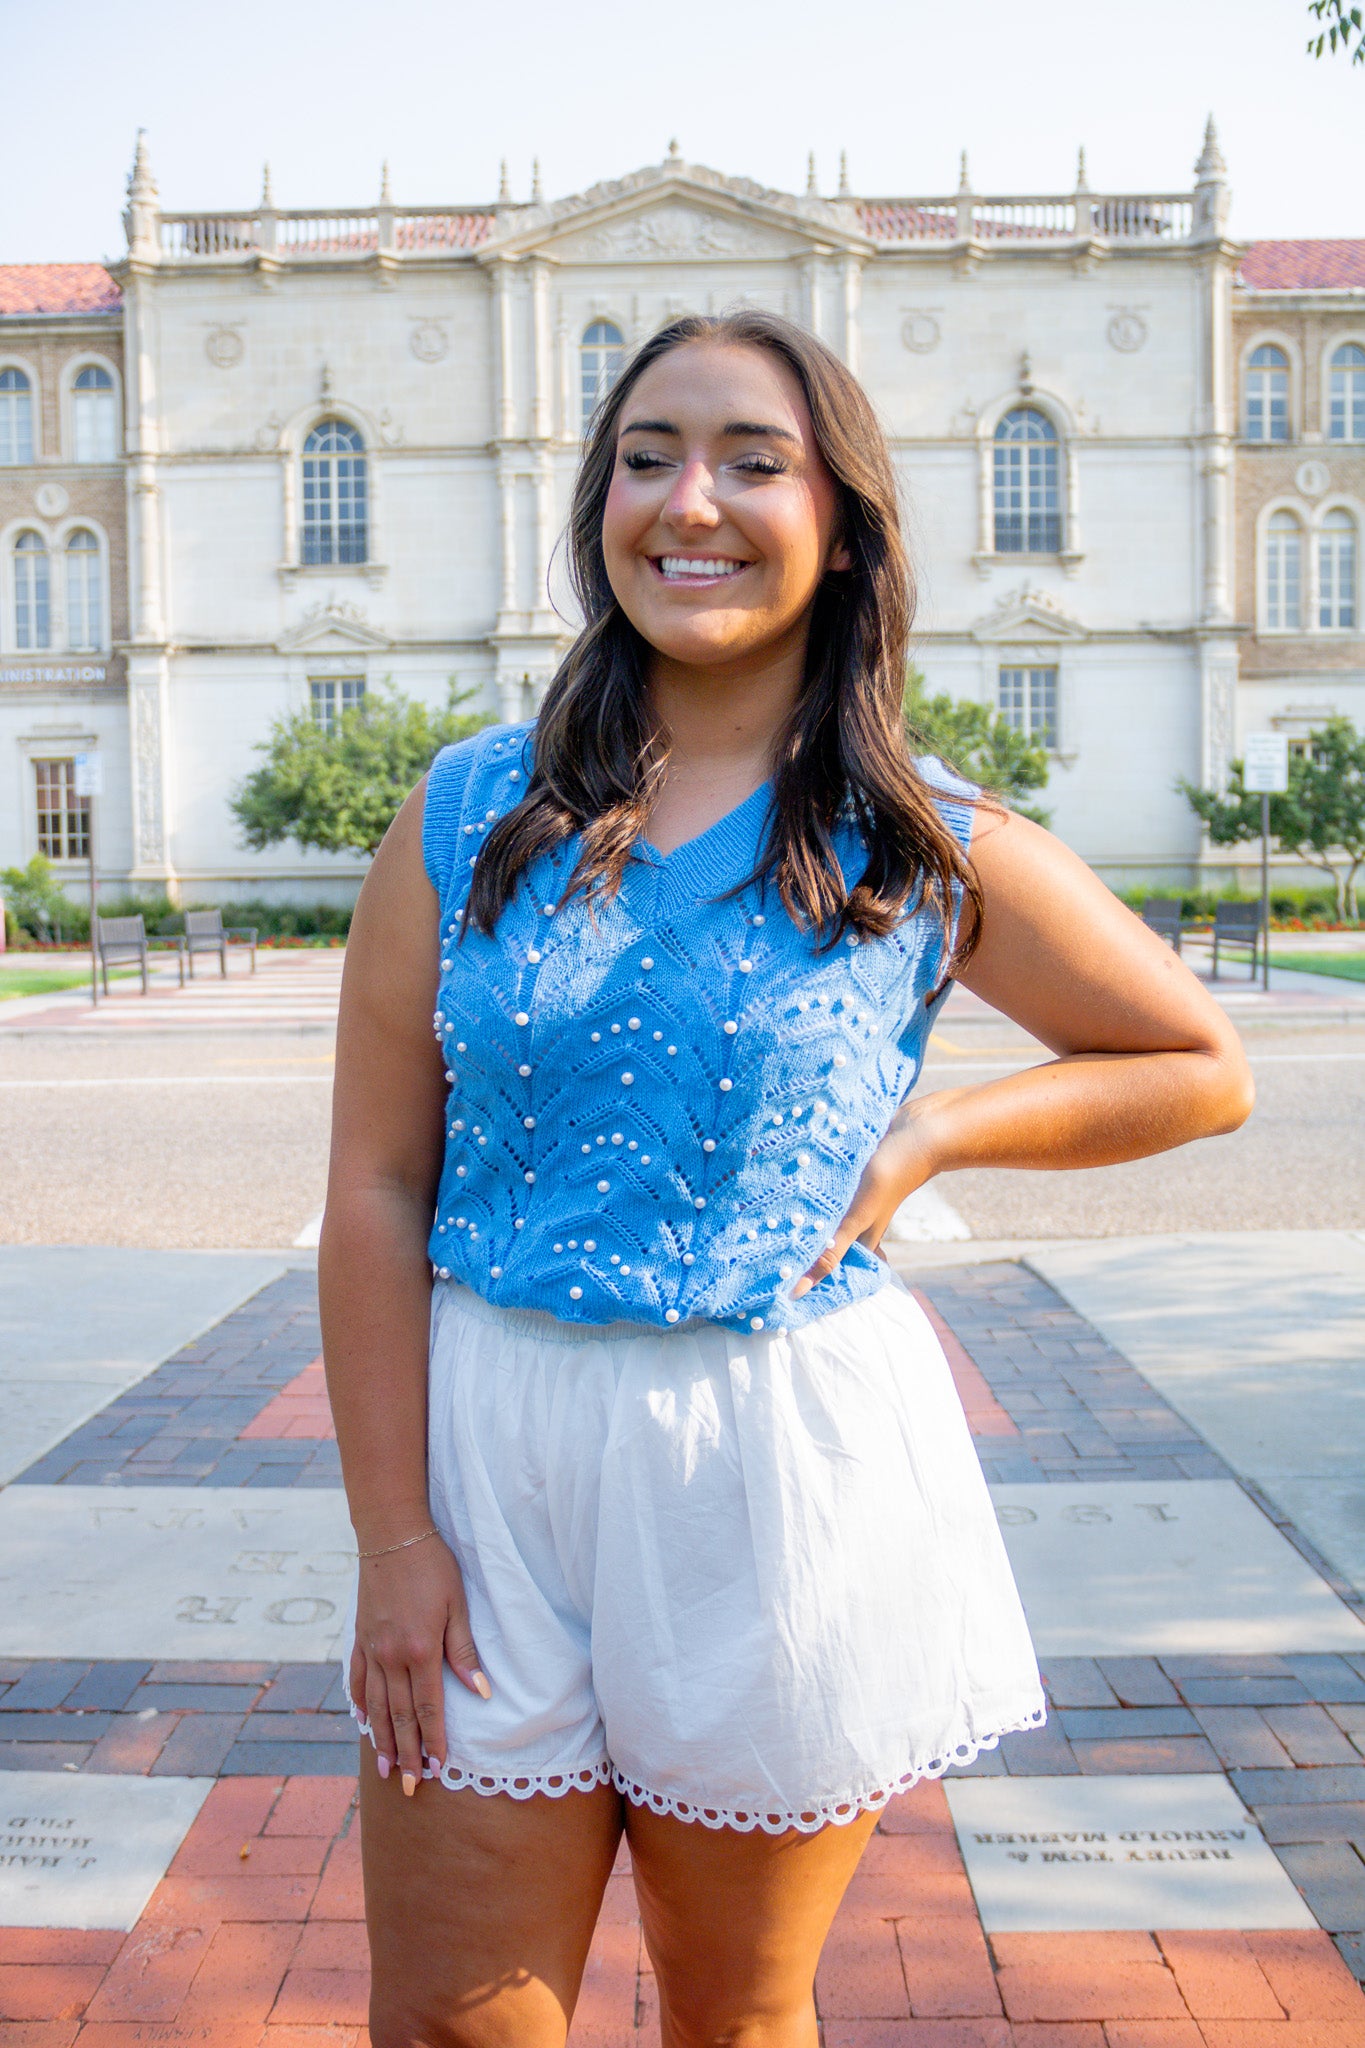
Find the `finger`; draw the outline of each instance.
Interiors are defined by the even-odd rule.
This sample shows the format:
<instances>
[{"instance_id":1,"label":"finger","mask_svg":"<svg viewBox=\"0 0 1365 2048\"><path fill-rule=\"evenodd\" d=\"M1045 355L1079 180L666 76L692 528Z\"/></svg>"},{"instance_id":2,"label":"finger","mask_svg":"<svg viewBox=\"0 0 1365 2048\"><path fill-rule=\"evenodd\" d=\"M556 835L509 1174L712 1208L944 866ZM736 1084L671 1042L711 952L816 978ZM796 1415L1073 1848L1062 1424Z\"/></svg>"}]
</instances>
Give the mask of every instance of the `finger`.
<instances>
[{"instance_id":1,"label":"finger","mask_svg":"<svg viewBox=\"0 0 1365 2048\"><path fill-rule=\"evenodd\" d=\"M485 1700L491 1699L491 1686L480 1665L478 1653L471 1636L468 1616L461 1603L460 1610L453 1609L445 1632L444 1651L445 1659L456 1676L466 1688Z\"/></svg>"},{"instance_id":2,"label":"finger","mask_svg":"<svg viewBox=\"0 0 1365 2048\"><path fill-rule=\"evenodd\" d=\"M789 1296L793 1300L798 1300L839 1266L849 1246L862 1231L874 1225L876 1220L875 1206L865 1197L857 1197L812 1265L792 1285Z\"/></svg>"},{"instance_id":3,"label":"finger","mask_svg":"<svg viewBox=\"0 0 1365 2048\"><path fill-rule=\"evenodd\" d=\"M367 1659L365 1709L376 1754L377 1768L382 1779L388 1779L397 1755L396 1743L389 1708L385 1674L377 1659Z\"/></svg>"},{"instance_id":4,"label":"finger","mask_svg":"<svg viewBox=\"0 0 1365 2048\"><path fill-rule=\"evenodd\" d=\"M386 1672L389 1712L394 1733L403 1793L407 1797L413 1796L423 1768L419 1725L414 1705L411 1675L408 1665L398 1665Z\"/></svg>"},{"instance_id":5,"label":"finger","mask_svg":"<svg viewBox=\"0 0 1365 2048\"><path fill-rule=\"evenodd\" d=\"M347 1677L347 1687L349 1698L359 1714L366 1715L366 1692L367 1676L365 1655L357 1639L353 1646Z\"/></svg>"},{"instance_id":6,"label":"finger","mask_svg":"<svg viewBox=\"0 0 1365 2048\"><path fill-rule=\"evenodd\" d=\"M447 1745L444 1706L443 1663L433 1647L432 1653L411 1670L412 1697L416 1715L421 1751L438 1772L446 1760Z\"/></svg>"}]
</instances>

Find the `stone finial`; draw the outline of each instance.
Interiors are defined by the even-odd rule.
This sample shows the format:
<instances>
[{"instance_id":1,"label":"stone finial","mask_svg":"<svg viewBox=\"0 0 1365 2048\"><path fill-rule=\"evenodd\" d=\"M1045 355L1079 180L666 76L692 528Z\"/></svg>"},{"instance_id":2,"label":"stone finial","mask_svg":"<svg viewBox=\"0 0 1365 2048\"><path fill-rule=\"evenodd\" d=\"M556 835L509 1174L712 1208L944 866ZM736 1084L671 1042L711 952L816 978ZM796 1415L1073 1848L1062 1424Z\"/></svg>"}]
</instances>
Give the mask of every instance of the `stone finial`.
<instances>
[{"instance_id":1,"label":"stone finial","mask_svg":"<svg viewBox=\"0 0 1365 2048\"><path fill-rule=\"evenodd\" d=\"M543 196L540 161L537 157L533 159L531 191L531 203L538 204L542 202Z\"/></svg>"},{"instance_id":2,"label":"stone finial","mask_svg":"<svg viewBox=\"0 0 1365 2048\"><path fill-rule=\"evenodd\" d=\"M680 164L682 160L678 138L674 137L669 141L666 161L671 165Z\"/></svg>"},{"instance_id":3,"label":"stone finial","mask_svg":"<svg viewBox=\"0 0 1365 2048\"><path fill-rule=\"evenodd\" d=\"M971 190L968 162L968 153L964 148L960 154L959 190L965 192Z\"/></svg>"},{"instance_id":4,"label":"stone finial","mask_svg":"<svg viewBox=\"0 0 1365 2048\"><path fill-rule=\"evenodd\" d=\"M1089 190L1087 174L1086 155L1085 146L1081 145L1078 149L1077 161L1076 184L1076 192L1084 192Z\"/></svg>"},{"instance_id":5,"label":"stone finial","mask_svg":"<svg viewBox=\"0 0 1365 2048\"><path fill-rule=\"evenodd\" d=\"M1224 232L1230 209L1231 195L1226 181L1227 165L1219 146L1214 119L1210 113L1206 126L1202 151L1196 165L1192 238L1197 241L1216 239Z\"/></svg>"},{"instance_id":6,"label":"stone finial","mask_svg":"<svg viewBox=\"0 0 1365 2048\"><path fill-rule=\"evenodd\" d=\"M1202 151L1195 165L1196 178L1201 183L1212 183L1221 181L1226 176L1227 166L1219 145L1214 117L1211 112L1207 119Z\"/></svg>"},{"instance_id":7,"label":"stone finial","mask_svg":"<svg viewBox=\"0 0 1365 2048\"><path fill-rule=\"evenodd\" d=\"M848 158L846 149L840 151L839 166L839 178L838 193L840 197L847 197L851 196L848 172Z\"/></svg>"},{"instance_id":8,"label":"stone finial","mask_svg":"<svg viewBox=\"0 0 1365 2048\"><path fill-rule=\"evenodd\" d=\"M508 160L504 157L500 162L500 168L498 198L500 204L510 203L512 198L509 179Z\"/></svg>"},{"instance_id":9,"label":"stone finial","mask_svg":"<svg viewBox=\"0 0 1365 2048\"><path fill-rule=\"evenodd\" d=\"M274 206L271 171L270 165L267 161L263 166L261 191L258 211L273 211Z\"/></svg>"},{"instance_id":10,"label":"stone finial","mask_svg":"<svg viewBox=\"0 0 1365 2048\"><path fill-rule=\"evenodd\" d=\"M127 196L131 204L148 204L154 207L158 204L158 188L152 171L146 138L147 130L139 128L136 135L135 155L127 186Z\"/></svg>"},{"instance_id":11,"label":"stone finial","mask_svg":"<svg viewBox=\"0 0 1365 2048\"><path fill-rule=\"evenodd\" d=\"M381 187L379 199L380 206L390 206L392 202L389 161L385 159L382 164L381 171Z\"/></svg>"},{"instance_id":12,"label":"stone finial","mask_svg":"<svg viewBox=\"0 0 1365 2048\"><path fill-rule=\"evenodd\" d=\"M813 197L818 196L818 188L815 151L811 150L808 154L806 190L807 196Z\"/></svg>"}]
</instances>

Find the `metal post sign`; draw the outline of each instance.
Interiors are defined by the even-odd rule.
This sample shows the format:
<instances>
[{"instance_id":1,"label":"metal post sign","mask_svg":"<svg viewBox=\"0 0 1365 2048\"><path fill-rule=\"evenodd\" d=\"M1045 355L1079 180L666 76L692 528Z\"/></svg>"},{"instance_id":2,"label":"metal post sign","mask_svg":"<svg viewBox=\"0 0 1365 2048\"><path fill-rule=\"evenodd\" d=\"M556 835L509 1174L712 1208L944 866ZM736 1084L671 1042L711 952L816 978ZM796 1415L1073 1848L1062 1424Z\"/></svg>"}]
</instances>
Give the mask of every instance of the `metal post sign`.
<instances>
[{"instance_id":1,"label":"metal post sign","mask_svg":"<svg viewBox=\"0 0 1365 2048\"><path fill-rule=\"evenodd\" d=\"M81 753L74 756L75 794L81 797L94 797L102 794L102 759L98 753Z\"/></svg>"},{"instance_id":2,"label":"metal post sign","mask_svg":"<svg viewBox=\"0 0 1365 2048\"><path fill-rule=\"evenodd\" d=\"M1243 786L1247 793L1274 794L1287 792L1289 785L1287 735L1277 732L1263 732L1247 735L1244 744Z\"/></svg>"}]
</instances>

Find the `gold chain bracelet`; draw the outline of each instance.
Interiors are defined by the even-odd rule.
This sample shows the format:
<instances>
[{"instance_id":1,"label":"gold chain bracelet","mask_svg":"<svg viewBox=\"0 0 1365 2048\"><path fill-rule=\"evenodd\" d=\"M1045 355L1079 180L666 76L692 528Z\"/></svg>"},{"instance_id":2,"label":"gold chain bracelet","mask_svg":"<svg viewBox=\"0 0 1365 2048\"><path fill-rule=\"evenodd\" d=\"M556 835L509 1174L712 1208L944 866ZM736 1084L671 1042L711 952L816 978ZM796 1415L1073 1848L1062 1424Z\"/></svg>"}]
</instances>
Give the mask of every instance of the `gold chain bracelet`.
<instances>
[{"instance_id":1,"label":"gold chain bracelet","mask_svg":"<svg viewBox=\"0 0 1365 2048\"><path fill-rule=\"evenodd\" d=\"M359 1559L369 1559L396 1553L421 1543L440 1532L433 1526L424 1532L389 1546L367 1551L358 1551L357 1555Z\"/></svg>"}]
</instances>

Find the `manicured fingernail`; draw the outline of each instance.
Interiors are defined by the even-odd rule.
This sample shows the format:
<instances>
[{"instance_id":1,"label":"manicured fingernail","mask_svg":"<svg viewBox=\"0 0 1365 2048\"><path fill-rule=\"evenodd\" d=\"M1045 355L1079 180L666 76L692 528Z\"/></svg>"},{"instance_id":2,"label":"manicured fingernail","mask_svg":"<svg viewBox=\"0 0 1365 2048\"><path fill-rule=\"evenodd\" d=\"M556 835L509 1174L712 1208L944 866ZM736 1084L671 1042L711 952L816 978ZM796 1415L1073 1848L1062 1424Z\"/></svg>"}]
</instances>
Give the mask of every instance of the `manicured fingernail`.
<instances>
[{"instance_id":1,"label":"manicured fingernail","mask_svg":"<svg viewBox=\"0 0 1365 2048\"><path fill-rule=\"evenodd\" d=\"M376 1760L378 1772L381 1780L387 1780L391 1771L391 1761L384 1753L379 1753Z\"/></svg>"},{"instance_id":2,"label":"manicured fingernail","mask_svg":"<svg viewBox=\"0 0 1365 2048\"><path fill-rule=\"evenodd\" d=\"M414 1796L417 1784L417 1777L413 1772L403 1771L401 1780L403 1793L406 1798Z\"/></svg>"},{"instance_id":3,"label":"manicured fingernail","mask_svg":"<svg viewBox=\"0 0 1365 2048\"><path fill-rule=\"evenodd\" d=\"M481 1670L476 1669L471 1674L471 1678L474 1688L483 1699L491 1700L491 1688L487 1679Z\"/></svg>"}]
</instances>

